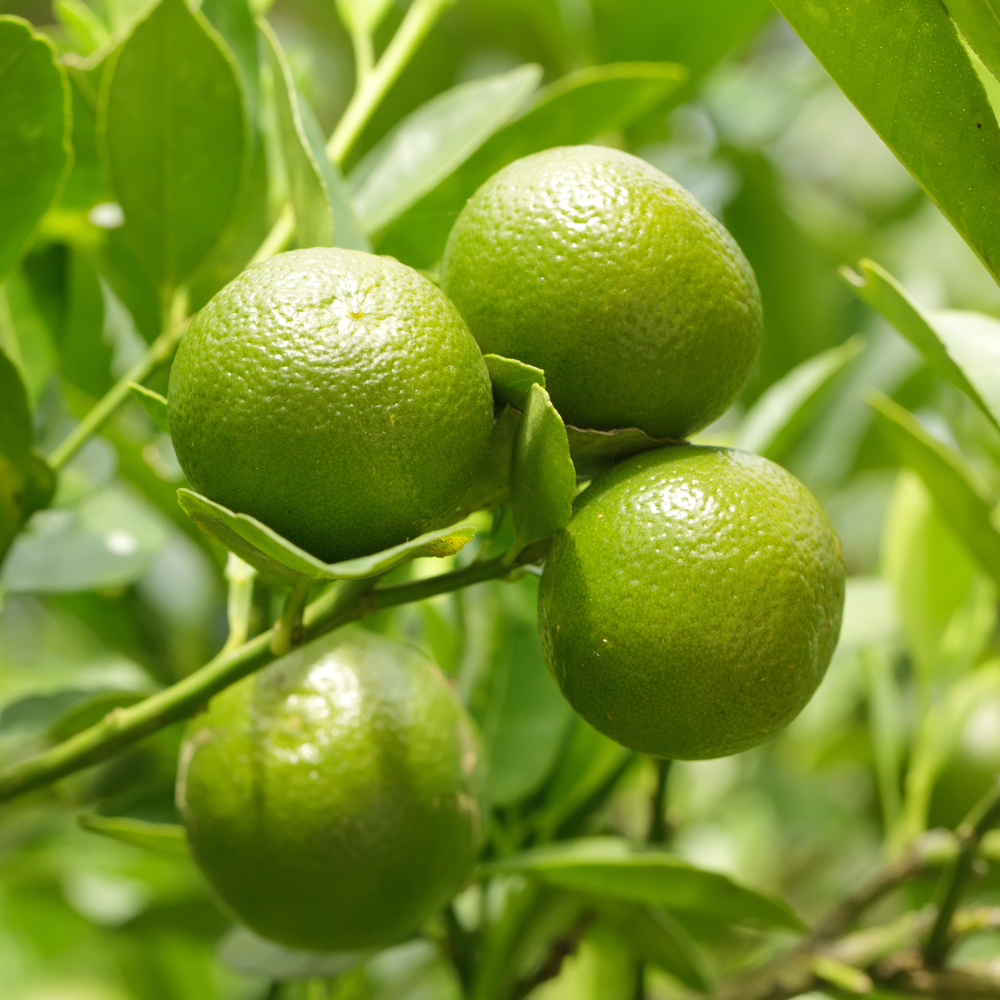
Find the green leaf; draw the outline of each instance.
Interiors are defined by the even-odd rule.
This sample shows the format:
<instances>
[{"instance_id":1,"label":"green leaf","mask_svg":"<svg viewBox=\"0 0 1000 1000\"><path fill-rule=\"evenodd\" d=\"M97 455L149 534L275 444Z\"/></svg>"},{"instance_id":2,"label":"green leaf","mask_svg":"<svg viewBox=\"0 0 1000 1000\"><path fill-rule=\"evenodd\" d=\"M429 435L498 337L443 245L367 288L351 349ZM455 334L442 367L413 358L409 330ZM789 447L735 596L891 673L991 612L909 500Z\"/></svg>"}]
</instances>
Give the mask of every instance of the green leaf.
<instances>
[{"instance_id":1,"label":"green leaf","mask_svg":"<svg viewBox=\"0 0 1000 1000\"><path fill-rule=\"evenodd\" d=\"M235 61L240 77L247 109L247 117L250 122L256 121L259 93L259 65L258 42L254 15L247 0L202 0L200 10L226 43Z\"/></svg>"},{"instance_id":2,"label":"green leaf","mask_svg":"<svg viewBox=\"0 0 1000 1000\"><path fill-rule=\"evenodd\" d=\"M378 27L392 5L392 0L336 0L336 5L339 16L349 31L369 35Z\"/></svg>"},{"instance_id":3,"label":"green leaf","mask_svg":"<svg viewBox=\"0 0 1000 1000\"><path fill-rule=\"evenodd\" d=\"M995 427L1000 428L1000 354L993 340L1000 329L1000 322L977 314L968 314L979 318L966 324L955 320L961 313L944 314L949 317L940 323L920 309L891 275L872 261L862 260L859 265L860 275L845 267L840 273L863 300L875 309L920 351L929 366L940 376L969 397L981 410Z\"/></svg>"},{"instance_id":4,"label":"green leaf","mask_svg":"<svg viewBox=\"0 0 1000 1000\"><path fill-rule=\"evenodd\" d=\"M668 912L646 906L603 900L599 904L602 915L620 936L623 943L636 958L651 962L669 973L685 985L700 992L709 993L712 989L712 978L696 945L678 921Z\"/></svg>"},{"instance_id":5,"label":"green leaf","mask_svg":"<svg viewBox=\"0 0 1000 1000\"><path fill-rule=\"evenodd\" d=\"M579 144L612 129L622 128L664 102L670 94L676 93L687 72L681 66L659 63L628 63L587 68L568 75L541 90L522 114L491 137L467 161L414 204L381 237L378 249L420 267L432 266L441 256L447 236L460 209L477 188L500 168L518 158L552 146Z\"/></svg>"},{"instance_id":6,"label":"green leaf","mask_svg":"<svg viewBox=\"0 0 1000 1000\"><path fill-rule=\"evenodd\" d=\"M483 464L458 506L462 517L474 511L498 507L506 503L509 497L511 471L514 449L523 418L521 414L507 405L494 423Z\"/></svg>"},{"instance_id":7,"label":"green leaf","mask_svg":"<svg viewBox=\"0 0 1000 1000\"><path fill-rule=\"evenodd\" d=\"M568 424L566 428L573 462L580 477L591 478L608 469L622 459L631 455L658 448L681 443L672 439L654 439L638 428L626 428L609 431L582 429Z\"/></svg>"},{"instance_id":8,"label":"green leaf","mask_svg":"<svg viewBox=\"0 0 1000 1000\"><path fill-rule=\"evenodd\" d=\"M944 5L971 47L994 76L1000 79L1000 3L996 0L943 0Z\"/></svg>"},{"instance_id":9,"label":"green leaf","mask_svg":"<svg viewBox=\"0 0 1000 1000\"><path fill-rule=\"evenodd\" d=\"M561 842L534 849L481 866L480 875L518 872L533 876L550 884L611 899L660 906L673 911L703 915L728 923L753 922L767 926L801 930L805 927L788 905L778 899L739 884L725 875L700 869L665 851L634 850L624 838L596 837Z\"/></svg>"},{"instance_id":10,"label":"green leaf","mask_svg":"<svg viewBox=\"0 0 1000 1000\"><path fill-rule=\"evenodd\" d=\"M84 55L89 54L107 41L109 37L108 28L98 15L82 0L57 0L53 5L53 12L61 23L69 30L77 49Z\"/></svg>"},{"instance_id":11,"label":"green leaf","mask_svg":"<svg viewBox=\"0 0 1000 1000\"><path fill-rule=\"evenodd\" d=\"M38 513L15 542L0 574L0 587L10 593L58 593L117 587L131 583L148 573L152 558L167 541L165 525L142 503L116 488L89 494L74 507L58 507Z\"/></svg>"},{"instance_id":12,"label":"green leaf","mask_svg":"<svg viewBox=\"0 0 1000 1000\"><path fill-rule=\"evenodd\" d=\"M457 169L519 109L537 86L542 74L541 67L528 64L506 73L461 84L433 98L406 117L363 158L348 178L348 189L363 230L370 233L381 230Z\"/></svg>"},{"instance_id":13,"label":"green leaf","mask_svg":"<svg viewBox=\"0 0 1000 1000\"><path fill-rule=\"evenodd\" d=\"M273 981L283 981L341 976L361 964L371 955L371 951L329 953L308 952L289 949L259 937L244 927L235 927L222 938L218 946L218 955L223 964L241 973L264 977Z\"/></svg>"},{"instance_id":14,"label":"green leaf","mask_svg":"<svg viewBox=\"0 0 1000 1000\"><path fill-rule=\"evenodd\" d=\"M360 579L382 574L408 559L426 556L444 557L455 553L474 537L476 530L472 525L460 525L426 533L414 539L374 554L328 565L296 546L250 515L236 513L188 489L179 489L178 501L186 513L204 530L260 571L289 582Z\"/></svg>"},{"instance_id":15,"label":"green leaf","mask_svg":"<svg viewBox=\"0 0 1000 1000\"><path fill-rule=\"evenodd\" d=\"M22 516L25 521L34 513L49 506L54 496L57 486L57 475L47 462L36 450L32 449L29 453L26 466L24 488L22 499Z\"/></svg>"},{"instance_id":16,"label":"green leaf","mask_svg":"<svg viewBox=\"0 0 1000 1000\"><path fill-rule=\"evenodd\" d=\"M334 221L332 208L319 159L314 154L306 137L300 111L299 98L291 72L277 37L265 19L258 19L258 27L264 43L272 73L275 105L281 135L283 155L288 177L290 197L296 219L296 244L300 247L332 247L334 240Z\"/></svg>"},{"instance_id":17,"label":"green leaf","mask_svg":"<svg viewBox=\"0 0 1000 1000\"><path fill-rule=\"evenodd\" d=\"M484 357L491 380L495 403L499 407L510 406L523 412L527 408L528 399L532 385L537 384L545 388L545 376L543 371L520 361L493 354L486 354Z\"/></svg>"},{"instance_id":18,"label":"green leaf","mask_svg":"<svg viewBox=\"0 0 1000 1000\"><path fill-rule=\"evenodd\" d=\"M25 252L39 220L57 197L71 164L71 92L51 41L34 32L28 22L16 17L0 16L0 220L0 281Z\"/></svg>"},{"instance_id":19,"label":"green leaf","mask_svg":"<svg viewBox=\"0 0 1000 1000\"><path fill-rule=\"evenodd\" d=\"M890 399L874 393L869 400L876 412L878 429L899 460L919 474L954 533L964 542L969 552L995 581L1000 582L1000 536L991 523L992 501L959 454L931 437L915 417Z\"/></svg>"},{"instance_id":20,"label":"green leaf","mask_svg":"<svg viewBox=\"0 0 1000 1000\"><path fill-rule=\"evenodd\" d=\"M132 396L142 407L151 418L158 429L166 433L170 433L168 417L168 404L166 399L160 394L137 383L129 382L128 386Z\"/></svg>"},{"instance_id":21,"label":"green leaf","mask_svg":"<svg viewBox=\"0 0 1000 1000\"><path fill-rule=\"evenodd\" d=\"M776 460L786 453L799 437L813 413L822 391L843 368L860 353L864 345L863 339L857 335L840 346L826 351L799 365L765 391L746 415L737 433L735 446L742 450L755 453Z\"/></svg>"},{"instance_id":22,"label":"green leaf","mask_svg":"<svg viewBox=\"0 0 1000 1000\"><path fill-rule=\"evenodd\" d=\"M1000 168L1000 128L976 72L943 5L937 0L775 0L776 7L897 157L907 167L991 271L1000 278Z\"/></svg>"},{"instance_id":23,"label":"green leaf","mask_svg":"<svg viewBox=\"0 0 1000 1000\"><path fill-rule=\"evenodd\" d=\"M4 560L8 550L25 517L24 510L25 491L32 437L31 415L28 406L27 394L19 372L11 360L0 349L0 563Z\"/></svg>"},{"instance_id":24,"label":"green leaf","mask_svg":"<svg viewBox=\"0 0 1000 1000\"><path fill-rule=\"evenodd\" d=\"M77 821L83 829L132 845L159 852L177 856L189 856L188 839L184 827L176 824L155 823L124 817L113 817L94 814L80 814Z\"/></svg>"},{"instance_id":25,"label":"green leaf","mask_svg":"<svg viewBox=\"0 0 1000 1000\"><path fill-rule=\"evenodd\" d=\"M548 537L567 525L572 515L572 507L576 492L576 474L570 454L566 429L561 418L553 406L545 389L536 383L531 386L524 414L515 445L511 466L510 499L515 535L511 553L516 554L535 541Z\"/></svg>"},{"instance_id":26,"label":"green leaf","mask_svg":"<svg viewBox=\"0 0 1000 1000\"><path fill-rule=\"evenodd\" d=\"M210 252L230 220L239 193L248 149L248 134L239 76L233 57L203 15L190 10L183 0L160 0L134 29L105 72L99 111L100 125L113 187L126 216L126 227L151 277L163 291L178 287Z\"/></svg>"}]
</instances>

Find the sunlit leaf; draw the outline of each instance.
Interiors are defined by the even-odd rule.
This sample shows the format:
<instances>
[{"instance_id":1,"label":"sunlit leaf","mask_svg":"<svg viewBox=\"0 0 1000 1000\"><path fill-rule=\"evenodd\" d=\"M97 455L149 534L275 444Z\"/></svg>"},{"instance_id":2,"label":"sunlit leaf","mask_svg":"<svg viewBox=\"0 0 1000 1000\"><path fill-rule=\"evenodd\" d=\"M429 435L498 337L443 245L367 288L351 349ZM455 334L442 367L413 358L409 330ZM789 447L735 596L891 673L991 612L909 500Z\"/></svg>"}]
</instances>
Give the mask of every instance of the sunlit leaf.
<instances>
[{"instance_id":1,"label":"sunlit leaf","mask_svg":"<svg viewBox=\"0 0 1000 1000\"><path fill-rule=\"evenodd\" d=\"M971 47L994 76L1000 79L1000 4L995 0L943 0L944 5Z\"/></svg>"},{"instance_id":2,"label":"sunlit leaf","mask_svg":"<svg viewBox=\"0 0 1000 1000\"><path fill-rule=\"evenodd\" d=\"M506 358L495 354L486 354L484 357L491 380L495 403L499 407L510 406L523 412L527 406L531 386L537 384L545 389L545 376L542 370L515 359Z\"/></svg>"},{"instance_id":3,"label":"sunlit leaf","mask_svg":"<svg viewBox=\"0 0 1000 1000\"><path fill-rule=\"evenodd\" d=\"M200 10L226 43L235 61L239 73L250 123L255 121L258 106L259 72L258 42L253 12L247 0L202 0Z\"/></svg>"},{"instance_id":4,"label":"sunlit leaf","mask_svg":"<svg viewBox=\"0 0 1000 1000\"><path fill-rule=\"evenodd\" d=\"M154 422L158 429L169 434L168 407L167 400L161 395L153 390L133 382L129 382L129 389L132 396L142 407Z\"/></svg>"},{"instance_id":5,"label":"sunlit leaf","mask_svg":"<svg viewBox=\"0 0 1000 1000\"><path fill-rule=\"evenodd\" d=\"M135 846L172 855L187 856L189 852L186 832L183 826L173 824L155 823L124 817L114 817L95 814L81 814L77 820L83 829Z\"/></svg>"},{"instance_id":6,"label":"sunlit leaf","mask_svg":"<svg viewBox=\"0 0 1000 1000\"><path fill-rule=\"evenodd\" d=\"M1000 430L1000 347L997 343L1000 321L975 313L946 312L933 317L920 309L891 275L872 261L864 260L859 263L860 275L844 267L841 272L860 297L880 313L921 352L930 367L939 375L969 397L995 426Z\"/></svg>"},{"instance_id":7,"label":"sunlit leaf","mask_svg":"<svg viewBox=\"0 0 1000 1000\"><path fill-rule=\"evenodd\" d=\"M870 401L876 411L879 430L900 461L912 468L921 478L951 528L967 547L968 551L994 580L1000 583L1000 535L993 526L990 519L993 503L959 454L933 438L911 414L886 397L875 394Z\"/></svg>"},{"instance_id":8,"label":"sunlit leaf","mask_svg":"<svg viewBox=\"0 0 1000 1000\"><path fill-rule=\"evenodd\" d=\"M1000 277L1000 229L994 221L1000 216L1000 128L982 86L944 6L937 0L775 0L775 5L837 83L993 273Z\"/></svg>"},{"instance_id":9,"label":"sunlit leaf","mask_svg":"<svg viewBox=\"0 0 1000 1000\"><path fill-rule=\"evenodd\" d=\"M0 221L0 281L25 251L40 218L56 198L71 163L71 96L69 86L52 44L46 37L35 33L28 21L3 15L0 19Z\"/></svg>"},{"instance_id":10,"label":"sunlit leaf","mask_svg":"<svg viewBox=\"0 0 1000 1000\"><path fill-rule=\"evenodd\" d=\"M101 126L112 183L126 217L126 227L151 277L161 288L172 289L187 277L209 253L228 223L239 193L248 146L248 134L238 71L233 58L207 20L180 0L160 0L136 27L107 70L101 104Z\"/></svg>"},{"instance_id":11,"label":"sunlit leaf","mask_svg":"<svg viewBox=\"0 0 1000 1000\"><path fill-rule=\"evenodd\" d=\"M348 188L362 228L369 233L381 230L461 165L516 112L537 86L542 72L539 66L525 65L507 73L459 85L433 98L402 121L365 156L348 178Z\"/></svg>"},{"instance_id":12,"label":"sunlit leaf","mask_svg":"<svg viewBox=\"0 0 1000 1000\"><path fill-rule=\"evenodd\" d=\"M378 251L392 254L415 266L431 266L439 259L455 217L473 192L498 169L522 156L553 146L580 144L604 132L627 125L675 93L686 76L684 68L673 64L653 63L628 63L587 68L570 74L541 90L522 114L491 137L455 171L425 195L387 229L380 242Z\"/></svg>"},{"instance_id":13,"label":"sunlit leaf","mask_svg":"<svg viewBox=\"0 0 1000 1000\"><path fill-rule=\"evenodd\" d=\"M619 900L662 906L673 911L695 913L732 923L749 921L769 926L800 930L804 926L787 904L780 900L746 887L721 874L697 868L666 851L634 850L625 839L607 837L578 839L540 847L484 865L479 871L483 875L510 872L529 874L550 884Z\"/></svg>"},{"instance_id":14,"label":"sunlit leaf","mask_svg":"<svg viewBox=\"0 0 1000 1000\"><path fill-rule=\"evenodd\" d=\"M840 346L822 353L799 365L768 389L756 402L744 418L737 433L735 445L739 449L755 453L776 460L796 441L811 415L813 407L825 386L862 350L863 342L858 336Z\"/></svg>"},{"instance_id":15,"label":"sunlit leaf","mask_svg":"<svg viewBox=\"0 0 1000 1000\"><path fill-rule=\"evenodd\" d=\"M576 490L576 474L570 454L566 430L561 418L553 406L545 389L536 383L531 386L526 407L514 449L511 471L510 500L515 532L513 552L519 552L533 542L547 537L569 524Z\"/></svg>"},{"instance_id":16,"label":"sunlit leaf","mask_svg":"<svg viewBox=\"0 0 1000 1000\"><path fill-rule=\"evenodd\" d=\"M460 525L426 533L414 539L374 554L332 564L325 563L290 542L268 527L249 515L236 513L188 489L179 489L178 501L186 513L203 529L244 560L267 574L290 582L331 580L360 579L381 574L409 559L427 556L443 557L457 552L474 537L476 530L472 525Z\"/></svg>"}]
</instances>

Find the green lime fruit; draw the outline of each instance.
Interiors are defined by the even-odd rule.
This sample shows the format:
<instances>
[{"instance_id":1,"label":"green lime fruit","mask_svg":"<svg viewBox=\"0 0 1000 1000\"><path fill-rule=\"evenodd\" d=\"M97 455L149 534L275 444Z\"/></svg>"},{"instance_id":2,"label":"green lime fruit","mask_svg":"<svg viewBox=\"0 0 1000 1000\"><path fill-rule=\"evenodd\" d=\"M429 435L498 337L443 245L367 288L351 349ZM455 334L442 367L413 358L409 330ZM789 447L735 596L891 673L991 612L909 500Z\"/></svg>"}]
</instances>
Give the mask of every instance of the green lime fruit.
<instances>
[{"instance_id":1,"label":"green lime fruit","mask_svg":"<svg viewBox=\"0 0 1000 1000\"><path fill-rule=\"evenodd\" d=\"M332 633L296 650L216 696L185 733L177 779L177 800L196 862L225 905L254 932L288 947L310 950L351 950L390 944L413 932L458 890L475 864L483 826L479 743L472 722L439 671L417 650L354 627Z\"/></svg>"},{"instance_id":2,"label":"green lime fruit","mask_svg":"<svg viewBox=\"0 0 1000 1000\"><path fill-rule=\"evenodd\" d=\"M171 366L168 419L179 462L194 489L235 511L249 514L324 561L338 561L379 551L456 520L458 503L483 461L492 426L492 398L488 372L476 343L455 307L429 280L393 259L342 249L316 248L288 252L254 265L225 287L195 316Z\"/></svg>"},{"instance_id":3,"label":"green lime fruit","mask_svg":"<svg viewBox=\"0 0 1000 1000\"><path fill-rule=\"evenodd\" d=\"M448 239L442 265L442 287L461 311L483 351L512 357L543 369L552 401L568 424L603 431L636 426L655 438L684 439L721 415L738 395L760 352L763 324L759 292L749 263L725 228L682 186L643 160L612 148L577 146L550 149L513 162L484 183L462 209Z\"/></svg>"},{"instance_id":4,"label":"green lime fruit","mask_svg":"<svg viewBox=\"0 0 1000 1000\"><path fill-rule=\"evenodd\" d=\"M845 569L839 540L827 515L806 488L782 468L761 457L732 450L681 445L633 456L599 479L581 495L569 527L556 536L544 570L539 593L539 630L548 664L571 705L596 728L631 749L667 759L706 759L742 752L772 738L803 709L824 676L839 636L845 590Z\"/></svg>"}]
</instances>

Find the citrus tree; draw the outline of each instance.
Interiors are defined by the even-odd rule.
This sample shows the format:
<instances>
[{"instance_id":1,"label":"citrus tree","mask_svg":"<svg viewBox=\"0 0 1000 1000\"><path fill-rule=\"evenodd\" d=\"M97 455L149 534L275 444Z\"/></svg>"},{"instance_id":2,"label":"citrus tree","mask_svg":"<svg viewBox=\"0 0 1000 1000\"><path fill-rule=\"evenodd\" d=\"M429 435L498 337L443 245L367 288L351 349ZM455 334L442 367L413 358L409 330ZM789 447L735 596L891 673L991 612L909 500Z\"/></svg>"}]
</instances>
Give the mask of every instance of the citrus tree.
<instances>
[{"instance_id":1,"label":"citrus tree","mask_svg":"<svg viewBox=\"0 0 1000 1000\"><path fill-rule=\"evenodd\" d=\"M238 0L58 0L0 16L0 957L0 998L523 998L1000 996L995 824L1000 821L1000 693L996 587L1000 580L1000 294L1000 11L993 0L776 0L777 15L763 2L340 0L334 5Z\"/></svg>"}]
</instances>

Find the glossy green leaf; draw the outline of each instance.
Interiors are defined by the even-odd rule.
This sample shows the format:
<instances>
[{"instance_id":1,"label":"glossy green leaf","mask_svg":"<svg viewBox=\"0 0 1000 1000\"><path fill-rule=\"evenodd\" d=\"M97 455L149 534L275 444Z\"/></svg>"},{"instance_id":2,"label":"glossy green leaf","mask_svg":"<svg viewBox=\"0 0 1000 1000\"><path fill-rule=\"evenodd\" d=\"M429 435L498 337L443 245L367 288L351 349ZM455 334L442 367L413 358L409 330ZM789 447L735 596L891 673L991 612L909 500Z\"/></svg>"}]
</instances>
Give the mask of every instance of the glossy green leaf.
<instances>
[{"instance_id":1,"label":"glossy green leaf","mask_svg":"<svg viewBox=\"0 0 1000 1000\"><path fill-rule=\"evenodd\" d=\"M536 383L531 386L526 407L515 445L511 466L510 500L515 536L512 552L517 553L533 542L546 538L567 525L571 517L573 501L576 494L576 474L570 454L566 429L561 418L553 406L545 389Z\"/></svg>"},{"instance_id":2,"label":"glossy green leaf","mask_svg":"<svg viewBox=\"0 0 1000 1000\"><path fill-rule=\"evenodd\" d=\"M0 573L0 587L10 593L59 593L116 587L134 582L148 571L152 558L167 541L164 523L139 501L115 488L92 493L72 507L58 507L38 513L16 540Z\"/></svg>"},{"instance_id":3,"label":"glossy green leaf","mask_svg":"<svg viewBox=\"0 0 1000 1000\"><path fill-rule=\"evenodd\" d=\"M290 200L295 214L296 226L296 244L300 247L332 247L334 240L334 223L333 212L319 159L314 154L306 137L300 111L299 96L287 61L277 38L267 22L260 18L258 25L265 47L272 74L275 106L281 135L283 156L288 177Z\"/></svg>"},{"instance_id":4,"label":"glossy green leaf","mask_svg":"<svg viewBox=\"0 0 1000 1000\"><path fill-rule=\"evenodd\" d=\"M111 838L130 845L172 855L189 856L187 833L182 825L155 823L124 817L105 816L96 814L80 814L78 818L79 825L85 830Z\"/></svg>"},{"instance_id":5,"label":"glossy green leaf","mask_svg":"<svg viewBox=\"0 0 1000 1000\"><path fill-rule=\"evenodd\" d=\"M992 501L959 454L933 438L911 414L886 397L875 394L870 401L876 412L879 431L900 461L910 467L920 476L952 530L965 544L969 552L995 581L1000 582L1000 535L991 522Z\"/></svg>"},{"instance_id":6,"label":"glossy green leaf","mask_svg":"<svg viewBox=\"0 0 1000 1000\"><path fill-rule=\"evenodd\" d=\"M324 953L300 951L287 948L259 937L245 927L235 927L222 938L218 947L219 958L226 966L245 974L264 977L272 981L285 981L340 976L358 966L371 955L371 951Z\"/></svg>"},{"instance_id":7,"label":"glossy green leaf","mask_svg":"<svg viewBox=\"0 0 1000 1000\"><path fill-rule=\"evenodd\" d=\"M1000 3L996 0L943 0L944 5L971 47L994 76L1000 79Z\"/></svg>"},{"instance_id":8,"label":"glossy green leaf","mask_svg":"<svg viewBox=\"0 0 1000 1000\"><path fill-rule=\"evenodd\" d=\"M248 146L248 133L239 76L234 59L203 15L190 10L182 0L160 0L135 28L106 71L100 106L100 124L113 188L126 216L126 227L149 274L161 289L173 289L189 276L212 249L229 222L240 190Z\"/></svg>"},{"instance_id":9,"label":"glossy green leaf","mask_svg":"<svg viewBox=\"0 0 1000 1000\"><path fill-rule=\"evenodd\" d=\"M675 93L686 76L684 68L673 64L653 63L631 63L593 67L573 72L540 91L521 115L496 133L448 177L421 198L382 235L378 249L420 267L432 266L440 257L451 226L468 197L498 169L520 157L553 146L579 144L609 130L624 127Z\"/></svg>"},{"instance_id":10,"label":"glossy green leaf","mask_svg":"<svg viewBox=\"0 0 1000 1000\"><path fill-rule=\"evenodd\" d=\"M517 360L487 353L484 357L492 384L494 400L498 407L510 406L523 412L527 408L528 399L532 385L537 384L545 389L545 376L542 370Z\"/></svg>"},{"instance_id":11,"label":"glossy green leaf","mask_svg":"<svg viewBox=\"0 0 1000 1000\"><path fill-rule=\"evenodd\" d=\"M127 384L132 396L142 407L151 418L159 430L169 434L168 407L167 400L160 394L137 383L131 382Z\"/></svg>"},{"instance_id":12,"label":"glossy green leaf","mask_svg":"<svg viewBox=\"0 0 1000 1000\"><path fill-rule=\"evenodd\" d=\"M267 574L290 582L359 579L382 574L408 559L427 556L444 557L455 553L474 537L476 529L469 525L460 525L426 533L414 539L374 554L328 565L296 546L250 515L236 513L188 489L179 489L177 499L184 510L198 525L245 561Z\"/></svg>"},{"instance_id":13,"label":"glossy green leaf","mask_svg":"<svg viewBox=\"0 0 1000 1000\"><path fill-rule=\"evenodd\" d=\"M433 98L402 121L363 158L348 178L348 189L363 230L371 233L382 229L440 183L462 164L521 107L537 86L542 74L541 67L526 64L507 73L459 85Z\"/></svg>"},{"instance_id":14,"label":"glossy green leaf","mask_svg":"<svg viewBox=\"0 0 1000 1000\"><path fill-rule=\"evenodd\" d=\"M979 320L963 324L955 320L956 313L947 313L940 324L918 307L890 274L872 261L862 260L859 265L860 275L844 267L841 273L862 299L875 309L917 348L934 371L970 398L996 427L1000 430L1000 350L993 341L1000 331L1000 322L973 313Z\"/></svg>"},{"instance_id":15,"label":"glossy green leaf","mask_svg":"<svg viewBox=\"0 0 1000 1000\"><path fill-rule=\"evenodd\" d=\"M702 955L685 930L669 912L651 907L605 900L599 904L602 915L620 936L625 946L636 958L650 962L669 973L685 985L700 992L709 993L712 989L712 979Z\"/></svg>"},{"instance_id":16,"label":"glossy green leaf","mask_svg":"<svg viewBox=\"0 0 1000 1000\"><path fill-rule=\"evenodd\" d=\"M530 875L550 884L617 900L661 906L672 911L698 914L729 923L753 922L767 926L801 930L804 926L788 905L779 899L756 891L718 873L700 869L665 851L635 850L626 840L612 837L595 837L562 842L537 848L484 865L479 871L484 875L516 872Z\"/></svg>"},{"instance_id":17,"label":"glossy green leaf","mask_svg":"<svg viewBox=\"0 0 1000 1000\"><path fill-rule=\"evenodd\" d=\"M1000 174L1000 129L978 76L943 5L937 0L774 0L777 8L897 157L905 165L996 277L1000 277Z\"/></svg>"},{"instance_id":18,"label":"glossy green leaf","mask_svg":"<svg viewBox=\"0 0 1000 1000\"><path fill-rule=\"evenodd\" d=\"M640 428L626 428L609 431L582 429L567 424L567 432L571 456L579 477L594 477L628 456L658 448L680 443L672 439L652 439Z\"/></svg>"},{"instance_id":19,"label":"glossy green leaf","mask_svg":"<svg viewBox=\"0 0 1000 1000\"><path fill-rule=\"evenodd\" d=\"M258 41L254 15L247 0L202 0L200 10L223 39L235 60L243 89L249 121L256 122L259 93L259 64Z\"/></svg>"},{"instance_id":20,"label":"glossy green leaf","mask_svg":"<svg viewBox=\"0 0 1000 1000\"><path fill-rule=\"evenodd\" d=\"M379 25L392 5L392 0L336 0L337 10L342 20L349 31L364 34L371 34Z\"/></svg>"},{"instance_id":21,"label":"glossy green leaf","mask_svg":"<svg viewBox=\"0 0 1000 1000\"><path fill-rule=\"evenodd\" d=\"M52 43L43 36L35 33L28 22L16 17L0 16L0 221L0 281L24 252L40 219L57 197L71 163L71 96L69 86Z\"/></svg>"},{"instance_id":22,"label":"glossy green leaf","mask_svg":"<svg viewBox=\"0 0 1000 1000\"><path fill-rule=\"evenodd\" d=\"M795 443L808 421L823 390L844 367L859 354L865 342L859 337L855 337L840 346L824 352L799 365L768 389L756 402L744 418L737 433L735 445L739 449L756 453L771 459L778 459Z\"/></svg>"}]
</instances>

